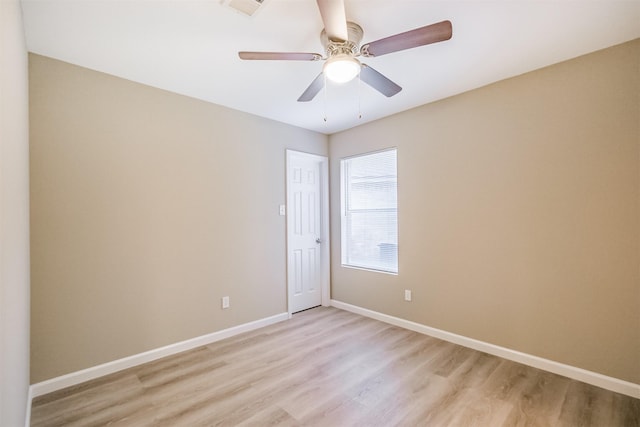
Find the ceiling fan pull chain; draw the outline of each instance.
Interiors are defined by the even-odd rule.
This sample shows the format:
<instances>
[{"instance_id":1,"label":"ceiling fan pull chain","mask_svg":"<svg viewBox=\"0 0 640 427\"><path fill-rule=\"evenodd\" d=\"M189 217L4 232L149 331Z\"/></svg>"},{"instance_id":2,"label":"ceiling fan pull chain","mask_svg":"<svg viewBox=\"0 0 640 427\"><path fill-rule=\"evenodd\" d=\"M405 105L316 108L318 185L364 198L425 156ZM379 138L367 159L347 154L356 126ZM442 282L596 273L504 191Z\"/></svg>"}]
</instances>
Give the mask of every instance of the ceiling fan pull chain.
<instances>
[{"instance_id":1,"label":"ceiling fan pull chain","mask_svg":"<svg viewBox=\"0 0 640 427\"><path fill-rule=\"evenodd\" d=\"M325 74L323 74L324 82L324 87L323 112L323 119L326 124L327 120L327 113L326 115L327 107L327 90L328 92L327 83L327 79Z\"/></svg>"},{"instance_id":2,"label":"ceiling fan pull chain","mask_svg":"<svg viewBox=\"0 0 640 427\"><path fill-rule=\"evenodd\" d=\"M358 75L358 87L357 91L358 103L358 119L362 119L361 100L361 83L360 72Z\"/></svg>"}]
</instances>

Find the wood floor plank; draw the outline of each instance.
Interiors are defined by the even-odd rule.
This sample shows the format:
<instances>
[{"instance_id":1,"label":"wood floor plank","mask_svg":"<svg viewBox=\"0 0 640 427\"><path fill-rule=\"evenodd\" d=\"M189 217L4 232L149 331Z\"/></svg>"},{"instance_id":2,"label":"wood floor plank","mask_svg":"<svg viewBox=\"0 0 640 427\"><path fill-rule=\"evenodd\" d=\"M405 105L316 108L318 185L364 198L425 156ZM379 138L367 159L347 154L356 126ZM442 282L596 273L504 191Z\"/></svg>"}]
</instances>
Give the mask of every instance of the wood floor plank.
<instances>
[{"instance_id":1,"label":"wood floor plank","mask_svg":"<svg viewBox=\"0 0 640 427\"><path fill-rule=\"evenodd\" d=\"M541 426L559 424L559 417L568 388L571 381L567 378L545 372L541 372L524 390L519 399L515 400L513 410L506 421L507 425L520 426Z\"/></svg>"},{"instance_id":2,"label":"wood floor plank","mask_svg":"<svg viewBox=\"0 0 640 427\"><path fill-rule=\"evenodd\" d=\"M104 412L108 412L107 420L113 416L117 416L121 413L130 413L145 405L139 380L134 374L124 376L118 376L111 382L100 383L93 387L77 389L75 393L66 394L58 400L37 403L32 411L31 425L36 426L44 425L49 426L73 425L75 423L85 423L85 425L97 424L91 420L97 416L102 416Z\"/></svg>"},{"instance_id":3,"label":"wood floor plank","mask_svg":"<svg viewBox=\"0 0 640 427\"><path fill-rule=\"evenodd\" d=\"M615 393L338 309L321 307L296 314L291 319L218 342L129 369L34 399L31 418L32 426L240 426L550 426L640 426L640 400Z\"/></svg>"},{"instance_id":4,"label":"wood floor plank","mask_svg":"<svg viewBox=\"0 0 640 427\"><path fill-rule=\"evenodd\" d=\"M301 426L301 423L294 419L290 414L280 407L273 406L252 414L252 416L236 425L240 427L262 426L267 427L271 426L288 427L296 427Z\"/></svg>"}]
</instances>

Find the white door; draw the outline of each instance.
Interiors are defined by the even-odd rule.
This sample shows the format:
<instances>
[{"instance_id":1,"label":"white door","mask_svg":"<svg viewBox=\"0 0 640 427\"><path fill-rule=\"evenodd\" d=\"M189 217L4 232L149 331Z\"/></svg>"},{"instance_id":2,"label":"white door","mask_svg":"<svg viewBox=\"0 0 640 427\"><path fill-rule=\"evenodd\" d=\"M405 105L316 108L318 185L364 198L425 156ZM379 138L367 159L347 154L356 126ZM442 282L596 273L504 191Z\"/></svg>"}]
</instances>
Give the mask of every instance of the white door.
<instances>
[{"instance_id":1,"label":"white door","mask_svg":"<svg viewBox=\"0 0 640 427\"><path fill-rule=\"evenodd\" d=\"M327 233L323 218L324 204L323 183L327 173L323 173L323 166L326 167L326 158L298 152L287 151L287 218L288 286L289 312L293 313L323 304L329 301L323 301L324 279L329 274L325 270L328 263L328 246L326 240Z\"/></svg>"}]
</instances>

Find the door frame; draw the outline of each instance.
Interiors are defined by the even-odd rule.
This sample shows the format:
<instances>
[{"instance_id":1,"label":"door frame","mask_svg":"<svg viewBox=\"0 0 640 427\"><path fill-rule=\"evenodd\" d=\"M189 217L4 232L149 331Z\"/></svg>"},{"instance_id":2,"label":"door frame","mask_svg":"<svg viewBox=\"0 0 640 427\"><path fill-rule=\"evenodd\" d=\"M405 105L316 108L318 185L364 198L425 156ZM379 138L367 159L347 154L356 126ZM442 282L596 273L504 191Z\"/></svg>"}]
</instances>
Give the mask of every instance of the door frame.
<instances>
[{"instance_id":1,"label":"door frame","mask_svg":"<svg viewBox=\"0 0 640 427\"><path fill-rule=\"evenodd\" d=\"M300 157L317 161L319 163L320 175L320 219L321 259L320 263L321 277L321 302L322 306L330 306L330 237L329 204L329 161L327 156L325 156L287 149L285 166L286 210L286 260L287 294L287 310L290 319L292 315L291 284L293 275L292 268L289 262L289 251L292 245L290 241L291 215L292 206L290 200L292 196L289 184L290 174L290 165L295 157Z\"/></svg>"}]
</instances>

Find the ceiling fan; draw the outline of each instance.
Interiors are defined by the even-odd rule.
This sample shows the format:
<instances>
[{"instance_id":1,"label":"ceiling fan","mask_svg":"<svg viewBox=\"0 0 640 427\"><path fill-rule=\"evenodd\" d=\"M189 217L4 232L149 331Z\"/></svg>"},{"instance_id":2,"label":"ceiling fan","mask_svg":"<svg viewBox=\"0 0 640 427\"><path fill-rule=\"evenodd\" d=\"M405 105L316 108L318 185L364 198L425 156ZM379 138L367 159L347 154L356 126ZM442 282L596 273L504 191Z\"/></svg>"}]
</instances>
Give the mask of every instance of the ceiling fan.
<instances>
[{"instance_id":1,"label":"ceiling fan","mask_svg":"<svg viewBox=\"0 0 640 427\"><path fill-rule=\"evenodd\" d=\"M360 79L384 95L390 97L401 91L401 87L371 67L359 61L357 57L373 57L448 40L452 37L452 23L447 20L394 35L375 41L364 44L358 49L364 32L358 24L346 20L344 0L316 0L325 27L321 34L321 41L326 51L326 58L317 53L285 52L252 52L242 51L238 53L242 60L273 60L326 61L321 72L297 100L301 102L310 102L325 85L325 78L338 83L345 83L360 75Z\"/></svg>"}]
</instances>

